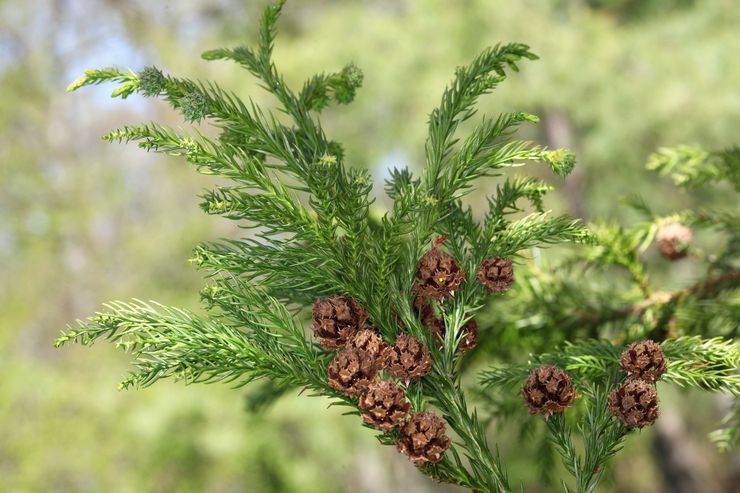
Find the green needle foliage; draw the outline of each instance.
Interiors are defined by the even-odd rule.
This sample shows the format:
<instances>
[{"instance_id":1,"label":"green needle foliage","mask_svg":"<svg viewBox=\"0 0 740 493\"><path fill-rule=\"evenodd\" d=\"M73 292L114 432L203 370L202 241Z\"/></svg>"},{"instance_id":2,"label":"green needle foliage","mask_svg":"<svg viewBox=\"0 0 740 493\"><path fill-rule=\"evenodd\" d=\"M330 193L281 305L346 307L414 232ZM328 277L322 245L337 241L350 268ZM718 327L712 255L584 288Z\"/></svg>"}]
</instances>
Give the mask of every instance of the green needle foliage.
<instances>
[{"instance_id":1,"label":"green needle foliage","mask_svg":"<svg viewBox=\"0 0 740 493\"><path fill-rule=\"evenodd\" d=\"M511 298L493 302L497 326L485 340L476 357L497 357L505 361L479 373L479 381L487 395L489 418L512 419L509 403L518 401L518 389L532 370L543 365L555 365L568 372L583 401L570 416L553 416L544 431L561 457L566 470L574 476L574 486L564 484L565 491L594 492L608 458L618 451L629 430L610 416L604 399L624 377L620 369L620 356L628 343L648 338L659 342L668 364L661 381L682 388L725 393L734 403L719 428L709 436L722 451L737 447L740 428L737 411L740 400L740 348L736 342L740 325L740 265L737 246L738 218L733 209L691 210L660 214L640 197L629 197L626 201L644 220L629 227L603 222L591 226L597 241L552 265L531 265L526 279L520 279ZM736 149L712 152L697 148L680 147L676 149L664 149L649 158L648 167L671 177L677 185L692 190L727 191L727 184L736 191ZM658 264L650 259L653 243L665 254L663 232L676 223L692 228L695 234L706 230L717 238L711 252L699 248L691 237L684 254L704 273L679 289L661 286L655 279ZM511 364L518 349L532 352L527 361ZM581 437L575 446L572 436ZM661 263L679 259L664 258Z\"/></svg>"},{"instance_id":2,"label":"green needle foliage","mask_svg":"<svg viewBox=\"0 0 740 493\"><path fill-rule=\"evenodd\" d=\"M709 326L707 300L717 300L738 282L730 269L732 253L712 259L713 276L703 284L667 294L652 293L640 252L668 219L734 231L738 221L734 214L687 213L651 218L649 224L628 230L612 225L596 226L594 234L572 219L543 210L543 197L551 188L535 178L503 177L480 217L462 200L483 178L503 175L507 169L535 161L547 165L556 175L565 176L574 168L574 157L568 150L549 149L512 137L518 126L538 121L524 112L482 118L465 138L457 129L474 116L477 99L494 90L521 61L536 59L525 44L505 44L485 50L467 66L458 68L438 107L430 113L425 166L418 178L408 169L394 169L384 188L393 206L380 217L373 213L372 182L368 171L347 166L343 147L325 135L318 114L330 104L350 104L364 79L355 65L310 77L297 92L289 87L271 59L282 1L264 10L257 48L214 49L203 54L205 60L232 60L247 69L279 101L279 112L265 110L212 83L173 77L151 66L138 72L109 68L87 71L68 90L106 82L118 83L111 96L124 99L133 94L163 98L189 123L206 123L218 132L210 138L195 127L188 131L170 128L154 122L123 127L104 136L107 141L134 142L146 150L184 158L201 173L223 179L202 197L202 211L236 220L250 235L196 246L192 262L210 275L202 294L206 316L150 302L109 302L104 310L68 329L56 342L89 344L107 338L134 357L134 370L121 387L144 387L164 378L207 383L223 381L239 386L258 382L248 407L259 410L290 389L301 388L359 414L358 400L330 387L326 370L334 355L314 342L305 331L306 310L318 299L339 294L357 299L386 343L391 344L404 332L421 340L431 352L431 371L420 380L402 385L414 411L433 410L442 415L455 437L441 461L420 466L421 471L435 479L486 492L513 492L503 461L485 433L488 419L482 420L460 384L466 365L458 350L467 321L491 301L475 274L487 257L517 257L535 247L564 242L588 243L555 277L523 265L515 291L494 301L507 305L508 316L497 322L496 329L481 327L483 336L474 356L505 360L518 345L544 353L526 363L497 366L480 374L481 387L510 397L534 367L550 362L569 372L581 398L575 411L551 417L545 428L577 485L568 491L594 491L608 459L619 450L628 430L610 415L605 400L619 380L619 356L625 342L646 335L661 341L670 365L664 379L681 386L740 394L737 346L727 339L735 335L727 326L675 335L664 327L681 308L696 310ZM447 236L445 247L467 274L467 281L446 301L433 303L447 328L441 344L424 325L413 303L418 264L438 236ZM731 154L688 153L682 150L675 155L666 150L650 161L653 168L681 175L677 182L700 185L729 175ZM575 287L571 276L579 265L604 269L618 268L630 273L626 293L593 293ZM398 431L377 435L381 444L394 445ZM716 439L728 445L738 433L734 428ZM699 160L711 160L712 172L696 171ZM576 432L584 441L580 456L571 437ZM496 345L514 332L514 344ZM559 352L549 352L556 344L565 344Z\"/></svg>"}]
</instances>

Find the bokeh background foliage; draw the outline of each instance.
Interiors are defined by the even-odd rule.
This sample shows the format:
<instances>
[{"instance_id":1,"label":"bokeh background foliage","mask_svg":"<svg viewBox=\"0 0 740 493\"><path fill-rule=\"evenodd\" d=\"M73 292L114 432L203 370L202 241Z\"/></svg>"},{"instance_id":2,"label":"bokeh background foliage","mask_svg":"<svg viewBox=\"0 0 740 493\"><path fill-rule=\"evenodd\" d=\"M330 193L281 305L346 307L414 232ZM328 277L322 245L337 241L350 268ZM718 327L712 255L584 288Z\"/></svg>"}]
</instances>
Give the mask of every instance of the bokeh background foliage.
<instances>
[{"instance_id":1,"label":"bokeh background foliage","mask_svg":"<svg viewBox=\"0 0 740 493\"><path fill-rule=\"evenodd\" d=\"M108 86L66 96L63 88L85 68L116 64L137 69L153 63L170 72L217 80L237 93L271 104L246 72L231 64L203 62L198 55L202 50L251 40L263 2L236 0L158 2L103 0L0 0L0 339L0 491L327 492L445 491L426 480L390 448L377 448L371 433L321 400L288 395L260 414L245 413L247 391L217 385L188 387L165 381L142 391L118 392L115 386L127 370L127 358L111 347L53 349L51 343L63 324L93 312L106 300L139 297L198 310L199 275L186 264L197 241L240 234L231 223L200 214L197 195L209 182L180 161L147 154L133 146L107 145L98 137L118 125L154 119L176 125L180 122L163 104L137 98L124 105L108 99ZM740 126L739 5L733 0L583 0L579 1L307 0L287 4L275 53L277 62L294 84L319 70L337 70L350 59L365 71L365 83L353 106L330 109L322 118L329 134L346 145L350 163L371 168L379 183L394 164L421 164L427 117L456 66L467 62L484 47L502 41L525 41L540 57L483 100L482 113L521 110L540 115L542 122L525 130L534 141L572 148L578 155L578 170L565 181L553 180L556 190L546 206L584 218L632 219L618 199L628 193L642 193L665 212L723 198L681 193L643 168L649 153L659 146L689 143L718 149L735 143ZM718 454L704 436L719 420L721 403L700 394L662 396L667 406L684 410L667 419L692 441L698 469L711 481L732 476L738 457ZM661 484L653 429L629 440L604 491L647 492ZM492 428L517 480L531 475L533 444L521 443L518 436ZM675 283L692 275L690 264L665 277Z\"/></svg>"}]
</instances>

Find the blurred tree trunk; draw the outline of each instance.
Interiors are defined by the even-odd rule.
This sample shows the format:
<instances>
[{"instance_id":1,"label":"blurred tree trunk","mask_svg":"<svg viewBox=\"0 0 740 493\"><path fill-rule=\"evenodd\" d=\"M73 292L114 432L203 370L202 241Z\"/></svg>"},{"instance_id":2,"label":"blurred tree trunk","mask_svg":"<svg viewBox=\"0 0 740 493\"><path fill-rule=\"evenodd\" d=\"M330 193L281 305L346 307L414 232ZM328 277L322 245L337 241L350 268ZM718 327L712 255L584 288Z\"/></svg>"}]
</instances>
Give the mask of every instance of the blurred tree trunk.
<instances>
[{"instance_id":1,"label":"blurred tree trunk","mask_svg":"<svg viewBox=\"0 0 740 493\"><path fill-rule=\"evenodd\" d=\"M655 426L655 434L653 442L653 454L656 465L663 479L665 493L722 493L717 481L709 473L707 464L703 454L699 451L686 431L685 425L680 415L668 409L661 410L661 415Z\"/></svg>"},{"instance_id":2,"label":"blurred tree trunk","mask_svg":"<svg viewBox=\"0 0 740 493\"><path fill-rule=\"evenodd\" d=\"M542 119L547 143L548 147L574 149L574 132L572 124L567 114L559 110L553 109L546 109L543 113ZM577 165L572 174L568 176L565 182L565 193L567 196L569 211L570 215L587 220L583 194L584 194L585 178L584 171L585 167Z\"/></svg>"}]
</instances>

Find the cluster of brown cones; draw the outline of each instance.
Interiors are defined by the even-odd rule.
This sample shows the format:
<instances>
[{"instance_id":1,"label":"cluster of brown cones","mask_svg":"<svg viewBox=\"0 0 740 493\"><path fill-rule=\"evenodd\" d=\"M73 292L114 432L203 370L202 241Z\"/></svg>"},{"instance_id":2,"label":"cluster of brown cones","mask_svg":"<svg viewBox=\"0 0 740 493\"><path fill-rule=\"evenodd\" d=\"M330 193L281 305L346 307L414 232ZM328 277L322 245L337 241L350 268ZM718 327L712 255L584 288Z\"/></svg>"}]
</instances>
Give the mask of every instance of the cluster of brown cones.
<instances>
[{"instance_id":1,"label":"cluster of brown cones","mask_svg":"<svg viewBox=\"0 0 740 493\"><path fill-rule=\"evenodd\" d=\"M452 256L440 250L441 246L447 241L447 237L441 236L434 240L431 250L420 260L417 272L417 282L414 288L416 294L423 299L430 300L443 301L454 297L456 290L467 280L467 275ZM513 284L514 277L512 260L501 257L492 257L484 260L479 267L477 274L478 281L491 293L497 293L509 290Z\"/></svg>"},{"instance_id":2,"label":"cluster of brown cones","mask_svg":"<svg viewBox=\"0 0 740 493\"><path fill-rule=\"evenodd\" d=\"M449 445L449 439L446 435L444 419L427 412L411 413L411 405L406 396L404 387L395 381L378 378L381 371L405 384L423 377L431 368L431 358L428 348L419 340L406 334L398 335L394 346L387 345L380 336L367 322L367 314L357 301L347 296L336 295L316 301L313 308L313 328L314 336L321 346L327 349L338 350L327 371L329 386L351 397L359 397L358 403L364 422L386 434L398 427L397 449L417 465L440 461Z\"/></svg>"},{"instance_id":3,"label":"cluster of brown cones","mask_svg":"<svg viewBox=\"0 0 740 493\"><path fill-rule=\"evenodd\" d=\"M328 368L329 386L354 397L367 390L374 381L379 371L384 370L397 379L407 383L423 377L431 368L431 359L428 348L416 338L403 334L398 336L393 346L387 345L380 336L367 322L367 315L357 301L348 296L337 295L316 301L313 308L313 333L320 345L326 349L339 350Z\"/></svg>"},{"instance_id":4,"label":"cluster of brown cones","mask_svg":"<svg viewBox=\"0 0 740 493\"><path fill-rule=\"evenodd\" d=\"M354 298L342 295L335 295L314 302L312 327L315 339L323 348L338 351L327 369L329 386L353 398L357 398L363 421L386 434L397 428L396 448L417 465L440 462L450 444L444 419L431 412L411 412L411 405L406 397L405 385L426 375L432 368L430 350L418 339L406 334L398 335L394 345L388 345L368 322L368 314ZM433 244L429 252L420 260L414 286L415 306L423 324L430 329L436 340L442 345L446 330L444 321L434 313L434 303L451 299L467 277L465 272L454 258L439 249L447 239L441 236ZM511 288L513 281L513 267L510 260L499 257L484 260L477 273L478 280L491 293L502 292ZM471 319L461 329L464 334L457 350L466 351L476 346L477 324ZM393 379L379 379L381 372Z\"/></svg>"},{"instance_id":5,"label":"cluster of brown cones","mask_svg":"<svg viewBox=\"0 0 740 493\"><path fill-rule=\"evenodd\" d=\"M666 360L660 345L650 339L630 344L621 355L620 364L627 377L626 381L609 394L608 403L610 412L629 429L652 425L658 417L658 398L655 384L666 371ZM532 370L521 391L525 402L533 414L540 413L547 419L553 414L560 414L572 403L576 396L571 377L564 371L553 365L545 365Z\"/></svg>"},{"instance_id":6,"label":"cluster of brown cones","mask_svg":"<svg viewBox=\"0 0 740 493\"><path fill-rule=\"evenodd\" d=\"M435 313L433 302L441 302L454 297L457 290L467 280L467 275L452 256L444 252L439 248L448 240L444 235L434 241L430 250L421 260L418 267L414 289L415 299L414 305L422 323L429 328L441 347L445 338L446 330L444 320ZM489 293L498 293L506 291L512 287L514 279L512 260L501 257L492 257L484 260L478 269L477 278ZM457 350L464 352L474 348L477 343L478 330L476 321L470 318L461 329L463 336Z\"/></svg>"},{"instance_id":7,"label":"cluster of brown cones","mask_svg":"<svg viewBox=\"0 0 740 493\"><path fill-rule=\"evenodd\" d=\"M619 387L610 393L608 401L610 412L616 417L628 428L640 428L651 425L656 421L659 415L658 398L655 384L666 371L666 360L660 345L650 339L630 344L622 354L620 360L621 367L627 376L627 380Z\"/></svg>"}]
</instances>

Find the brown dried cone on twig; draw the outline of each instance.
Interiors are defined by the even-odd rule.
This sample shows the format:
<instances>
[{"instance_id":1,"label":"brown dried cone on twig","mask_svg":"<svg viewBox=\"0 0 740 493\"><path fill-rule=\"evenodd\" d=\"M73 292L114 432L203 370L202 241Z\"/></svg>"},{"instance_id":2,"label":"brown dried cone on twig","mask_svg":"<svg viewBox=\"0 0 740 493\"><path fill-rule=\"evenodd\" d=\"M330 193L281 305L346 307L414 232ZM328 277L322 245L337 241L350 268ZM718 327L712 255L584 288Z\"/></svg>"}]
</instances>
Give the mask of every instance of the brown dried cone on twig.
<instances>
[{"instance_id":1,"label":"brown dried cone on twig","mask_svg":"<svg viewBox=\"0 0 740 493\"><path fill-rule=\"evenodd\" d=\"M385 432L389 431L401 423L404 418L408 415L410 408L410 404L406 397L403 389L391 381L374 382L368 387L367 392L360 397L359 406L362 411L362 417L364 421L372 426Z\"/></svg>"},{"instance_id":2,"label":"brown dried cone on twig","mask_svg":"<svg viewBox=\"0 0 740 493\"><path fill-rule=\"evenodd\" d=\"M357 302L351 297L339 295L335 295L324 299L317 300L313 306L313 322L312 326L314 334L321 346L327 349L341 349L353 335L366 327L367 314Z\"/></svg>"},{"instance_id":3,"label":"brown dried cone on twig","mask_svg":"<svg viewBox=\"0 0 740 493\"><path fill-rule=\"evenodd\" d=\"M652 340L645 340L630 344L621 355L620 362L623 371L631 378L638 378L653 383L659 380L666 370L666 361L665 356L660 345Z\"/></svg>"},{"instance_id":4,"label":"brown dried cone on twig","mask_svg":"<svg viewBox=\"0 0 740 493\"><path fill-rule=\"evenodd\" d=\"M478 270L477 277L480 283L491 293L497 293L507 291L512 287L514 280L513 264L511 260L501 257L495 257L484 259Z\"/></svg>"},{"instance_id":5,"label":"brown dried cone on twig","mask_svg":"<svg viewBox=\"0 0 740 493\"><path fill-rule=\"evenodd\" d=\"M564 371L553 365L545 365L531 371L525 384L522 389L522 395L532 414L542 413L547 420L552 414L561 413L571 404L576 395L570 376Z\"/></svg>"},{"instance_id":6,"label":"brown dried cone on twig","mask_svg":"<svg viewBox=\"0 0 740 493\"><path fill-rule=\"evenodd\" d=\"M397 337L395 345L388 348L385 352L384 357L385 369L393 376L401 380L408 382L420 378L428 373L432 366L431 357L428 349L422 342L415 338L406 334L402 334Z\"/></svg>"},{"instance_id":7,"label":"brown dried cone on twig","mask_svg":"<svg viewBox=\"0 0 740 493\"><path fill-rule=\"evenodd\" d=\"M659 415L657 390L653 384L639 379L633 379L626 382L616 389L611 392L608 399L608 403L611 414L618 418L627 428L641 428L645 426L652 425L657 419Z\"/></svg>"},{"instance_id":8,"label":"brown dried cone on twig","mask_svg":"<svg viewBox=\"0 0 740 493\"><path fill-rule=\"evenodd\" d=\"M417 279L414 289L415 293L421 297L441 301L453 297L456 291L466 278L466 273L460 267L457 261L450 255L443 252L438 248L447 240L444 235L435 240L431 250L421 258L417 272Z\"/></svg>"},{"instance_id":9,"label":"brown dried cone on twig","mask_svg":"<svg viewBox=\"0 0 740 493\"><path fill-rule=\"evenodd\" d=\"M662 256L667 259L673 261L686 257L688 253L688 248L693 239L693 232L687 227L678 223L671 223L661 228L656 235L656 240L658 248Z\"/></svg>"},{"instance_id":10,"label":"brown dried cone on twig","mask_svg":"<svg viewBox=\"0 0 740 493\"><path fill-rule=\"evenodd\" d=\"M378 367L376 359L370 354L364 351L355 349L346 349L337 353L328 368L328 384L333 388L341 391L350 396L354 396L367 388L375 378L378 371Z\"/></svg>"},{"instance_id":11,"label":"brown dried cone on twig","mask_svg":"<svg viewBox=\"0 0 740 493\"><path fill-rule=\"evenodd\" d=\"M442 418L431 412L419 412L413 414L410 419L399 428L399 434L396 442L397 450L408 457L415 465L422 465L426 463L438 463L443 457L445 452L450 445L450 441L445 432L446 427L445 422Z\"/></svg>"}]
</instances>

